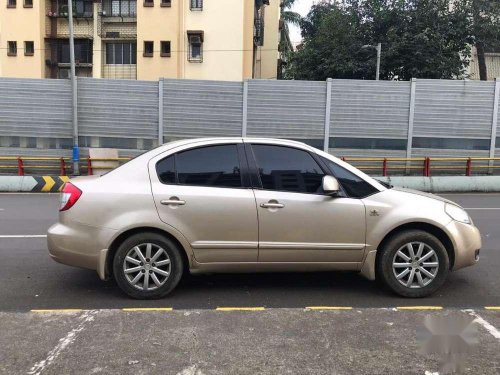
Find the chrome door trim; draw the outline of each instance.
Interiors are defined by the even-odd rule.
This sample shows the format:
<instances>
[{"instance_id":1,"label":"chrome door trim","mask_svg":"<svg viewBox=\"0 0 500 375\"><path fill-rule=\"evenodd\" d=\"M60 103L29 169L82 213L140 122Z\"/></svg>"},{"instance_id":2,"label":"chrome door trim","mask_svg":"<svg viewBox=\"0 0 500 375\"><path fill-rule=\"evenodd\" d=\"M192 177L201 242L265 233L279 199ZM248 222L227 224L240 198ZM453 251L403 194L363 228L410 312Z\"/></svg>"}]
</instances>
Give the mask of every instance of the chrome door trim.
<instances>
[{"instance_id":1,"label":"chrome door trim","mask_svg":"<svg viewBox=\"0 0 500 375\"><path fill-rule=\"evenodd\" d=\"M196 241L190 244L193 249L258 249L258 241Z\"/></svg>"},{"instance_id":2,"label":"chrome door trim","mask_svg":"<svg viewBox=\"0 0 500 375\"><path fill-rule=\"evenodd\" d=\"M184 200L173 199L170 199L166 200L161 200L160 204L161 203L163 205L185 205L186 203L186 201Z\"/></svg>"},{"instance_id":3,"label":"chrome door trim","mask_svg":"<svg viewBox=\"0 0 500 375\"><path fill-rule=\"evenodd\" d=\"M309 249L314 250L363 250L367 244L327 243L309 243L287 242L260 242L259 247L261 249L301 249L305 250Z\"/></svg>"}]
</instances>

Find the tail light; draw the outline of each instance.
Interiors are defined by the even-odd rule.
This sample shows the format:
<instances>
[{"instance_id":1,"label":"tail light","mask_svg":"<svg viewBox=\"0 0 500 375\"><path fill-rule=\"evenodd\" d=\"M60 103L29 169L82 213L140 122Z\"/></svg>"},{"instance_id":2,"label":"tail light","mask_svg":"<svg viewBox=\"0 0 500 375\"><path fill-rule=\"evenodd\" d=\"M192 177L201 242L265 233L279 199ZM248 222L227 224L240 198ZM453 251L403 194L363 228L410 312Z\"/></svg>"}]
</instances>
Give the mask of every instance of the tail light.
<instances>
[{"instance_id":1,"label":"tail light","mask_svg":"<svg viewBox=\"0 0 500 375\"><path fill-rule=\"evenodd\" d=\"M59 211L64 211L70 209L78 200L83 192L74 185L67 181L64 186L61 193L60 202L60 207Z\"/></svg>"}]
</instances>

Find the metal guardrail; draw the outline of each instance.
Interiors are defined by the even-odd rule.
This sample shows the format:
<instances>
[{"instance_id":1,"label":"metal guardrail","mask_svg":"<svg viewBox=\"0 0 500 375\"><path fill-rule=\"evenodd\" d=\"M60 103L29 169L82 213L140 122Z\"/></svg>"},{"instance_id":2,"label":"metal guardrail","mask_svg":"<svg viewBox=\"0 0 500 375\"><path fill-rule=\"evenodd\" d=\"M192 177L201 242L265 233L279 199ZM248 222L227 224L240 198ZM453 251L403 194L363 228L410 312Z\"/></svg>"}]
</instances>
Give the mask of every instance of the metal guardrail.
<instances>
[{"instance_id":1,"label":"metal guardrail","mask_svg":"<svg viewBox=\"0 0 500 375\"><path fill-rule=\"evenodd\" d=\"M495 161L500 161L500 157L495 158L479 157L427 157L405 158L399 158L395 157L387 158L376 157L372 158L366 157L342 157L341 159L364 171L370 171L377 170L381 171L383 176L388 176L390 170L400 171L404 171L403 174L409 174L414 170L421 170L423 176L427 177L431 176L431 171L458 171L462 170L466 176L471 176L474 170L486 170L490 171L500 168L500 165L494 165ZM371 163L370 165L360 164L360 162ZM435 164L436 161L441 164ZM480 162L483 164L478 164Z\"/></svg>"},{"instance_id":2,"label":"metal guardrail","mask_svg":"<svg viewBox=\"0 0 500 375\"><path fill-rule=\"evenodd\" d=\"M37 174L30 172L35 172L38 170L49 171L62 176L70 175L72 172L72 158L68 157L33 157L0 156L0 173L16 170L18 176L25 176L29 172L28 174ZM124 162L131 159L126 157L112 158L92 158L88 157L80 160L84 163L80 167L81 169L86 170L88 175L93 175L94 165L91 163L99 161L107 161Z\"/></svg>"},{"instance_id":3,"label":"metal guardrail","mask_svg":"<svg viewBox=\"0 0 500 375\"><path fill-rule=\"evenodd\" d=\"M380 171L383 176L388 176L390 171L394 171L394 174L411 174L416 171L424 176L431 176L431 171L441 172L452 171L457 172L462 171L466 176L470 176L476 171L486 171L489 173L495 169L500 169L500 164L495 166L495 162L500 162L500 157L495 158L479 157L427 157L405 158L392 157L388 158L376 157L342 157L341 159L364 171L369 172ZM37 170L51 171L57 172L61 177L72 174L71 158L67 157L32 157L0 156L0 173L3 173L16 170L18 176L23 176L27 174L36 174ZM125 162L131 159L129 157L107 158L92 158L88 157L81 159L81 170L85 171L89 175L93 175L96 166L92 162ZM98 168L102 169L101 165Z\"/></svg>"}]
</instances>

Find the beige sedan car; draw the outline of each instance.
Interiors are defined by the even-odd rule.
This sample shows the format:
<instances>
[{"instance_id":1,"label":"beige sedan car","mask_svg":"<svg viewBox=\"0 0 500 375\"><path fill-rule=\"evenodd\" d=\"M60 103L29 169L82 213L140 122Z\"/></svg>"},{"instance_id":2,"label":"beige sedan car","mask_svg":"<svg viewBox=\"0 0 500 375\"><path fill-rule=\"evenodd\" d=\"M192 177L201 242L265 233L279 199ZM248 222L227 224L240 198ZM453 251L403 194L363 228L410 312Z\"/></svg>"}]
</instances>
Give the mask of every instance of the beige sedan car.
<instances>
[{"instance_id":1,"label":"beige sedan car","mask_svg":"<svg viewBox=\"0 0 500 375\"><path fill-rule=\"evenodd\" d=\"M359 272L370 280L378 279L393 292L406 297L421 297L429 295L443 285L449 271L476 264L481 244L480 234L463 208L452 202L434 195L386 186L339 159L305 144L286 140L250 138L212 138L171 142L141 155L105 175L75 178L66 184L62 193L59 221L48 230L48 246L51 257L57 262L96 270L101 279L114 278L123 291L133 298L147 299L164 297L175 288L183 273L309 271L346 270Z\"/></svg>"}]
</instances>

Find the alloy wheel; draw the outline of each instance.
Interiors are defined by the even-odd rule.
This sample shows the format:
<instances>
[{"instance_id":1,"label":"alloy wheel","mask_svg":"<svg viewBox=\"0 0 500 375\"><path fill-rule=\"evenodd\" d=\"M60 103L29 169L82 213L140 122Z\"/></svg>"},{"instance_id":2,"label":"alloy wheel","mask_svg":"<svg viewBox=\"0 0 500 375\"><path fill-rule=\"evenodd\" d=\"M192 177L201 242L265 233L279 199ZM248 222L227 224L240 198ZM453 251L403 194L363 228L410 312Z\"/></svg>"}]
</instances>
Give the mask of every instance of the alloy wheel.
<instances>
[{"instance_id":1,"label":"alloy wheel","mask_svg":"<svg viewBox=\"0 0 500 375\"><path fill-rule=\"evenodd\" d=\"M399 283L409 288L422 288L428 285L434 280L438 273L439 267L439 260L436 251L424 242L412 242L406 244L397 250L393 258L392 265L394 275Z\"/></svg>"},{"instance_id":2,"label":"alloy wheel","mask_svg":"<svg viewBox=\"0 0 500 375\"><path fill-rule=\"evenodd\" d=\"M144 243L136 246L129 250L123 262L123 271L129 284L135 288L144 291L151 291L156 289L165 284L169 277L171 272L171 261L165 249L153 243Z\"/></svg>"}]
</instances>

